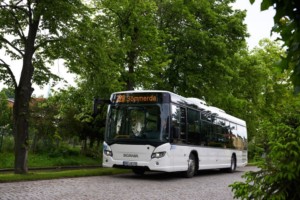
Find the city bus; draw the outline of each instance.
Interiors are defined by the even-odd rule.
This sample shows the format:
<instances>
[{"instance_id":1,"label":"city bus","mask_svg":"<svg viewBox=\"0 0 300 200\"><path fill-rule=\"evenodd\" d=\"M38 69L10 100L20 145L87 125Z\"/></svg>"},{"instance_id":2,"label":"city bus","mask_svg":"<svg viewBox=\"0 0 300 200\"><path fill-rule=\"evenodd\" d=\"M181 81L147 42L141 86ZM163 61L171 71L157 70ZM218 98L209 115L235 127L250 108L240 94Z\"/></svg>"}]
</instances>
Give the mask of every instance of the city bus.
<instances>
[{"instance_id":1,"label":"city bus","mask_svg":"<svg viewBox=\"0 0 300 200\"><path fill-rule=\"evenodd\" d=\"M126 91L113 93L108 101L108 108L104 141L103 146L103 167L127 168L132 169L135 174L141 175L148 171L173 172L182 172L187 177L192 177L196 174L198 170L211 169L222 169L229 172L235 171L237 167L241 167L246 165L248 161L247 156L247 135L246 122L243 120L228 114L223 110L216 107L210 106L203 100L195 98L186 98L171 92L156 90L144 90L140 91Z\"/></svg>"}]
</instances>

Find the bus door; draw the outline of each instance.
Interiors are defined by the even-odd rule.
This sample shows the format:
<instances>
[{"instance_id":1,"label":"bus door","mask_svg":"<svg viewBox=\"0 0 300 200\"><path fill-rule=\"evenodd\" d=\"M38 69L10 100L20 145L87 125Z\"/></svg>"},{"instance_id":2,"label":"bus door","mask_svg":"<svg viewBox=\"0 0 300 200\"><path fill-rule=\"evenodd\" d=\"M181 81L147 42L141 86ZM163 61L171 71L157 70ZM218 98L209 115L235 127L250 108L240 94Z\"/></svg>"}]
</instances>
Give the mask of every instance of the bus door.
<instances>
[{"instance_id":1,"label":"bus door","mask_svg":"<svg viewBox=\"0 0 300 200\"><path fill-rule=\"evenodd\" d=\"M184 168L187 167L187 160L189 156L187 150L186 143L187 139L186 122L187 122L186 117L186 108L178 106L179 105L172 104L172 108L171 114L172 112L171 123L171 149L170 154L172 162L172 164L175 169L179 169L179 170Z\"/></svg>"}]
</instances>

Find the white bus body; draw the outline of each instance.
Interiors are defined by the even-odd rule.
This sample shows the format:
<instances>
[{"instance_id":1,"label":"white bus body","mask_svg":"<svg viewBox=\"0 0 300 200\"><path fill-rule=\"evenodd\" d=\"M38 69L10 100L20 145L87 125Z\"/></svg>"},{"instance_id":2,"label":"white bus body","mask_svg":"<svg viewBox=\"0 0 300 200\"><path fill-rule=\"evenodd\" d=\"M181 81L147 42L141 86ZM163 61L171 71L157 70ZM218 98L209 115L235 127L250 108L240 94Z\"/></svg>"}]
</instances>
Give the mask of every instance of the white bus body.
<instances>
[{"instance_id":1,"label":"white bus body","mask_svg":"<svg viewBox=\"0 0 300 200\"><path fill-rule=\"evenodd\" d=\"M192 98L186 98L167 91L156 91L148 90L146 91L129 91L114 93L111 96L107 118L105 138L103 149L103 167L131 168L136 174L142 174L146 171L160 171L167 172L184 171L187 177L192 177L198 170L207 169L225 169L230 172L234 171L237 167L241 167L247 165L247 133L245 121L232 116L219 108L207 106L203 100Z\"/></svg>"}]
</instances>

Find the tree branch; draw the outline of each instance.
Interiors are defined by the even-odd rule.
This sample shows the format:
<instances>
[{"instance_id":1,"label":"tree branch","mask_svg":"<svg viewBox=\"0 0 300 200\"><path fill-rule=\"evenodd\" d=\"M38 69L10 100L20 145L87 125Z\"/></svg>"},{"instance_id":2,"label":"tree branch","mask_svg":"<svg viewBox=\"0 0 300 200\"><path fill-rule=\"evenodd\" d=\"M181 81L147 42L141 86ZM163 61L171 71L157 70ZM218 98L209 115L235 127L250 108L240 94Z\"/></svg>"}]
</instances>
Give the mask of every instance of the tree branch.
<instances>
[{"instance_id":1,"label":"tree branch","mask_svg":"<svg viewBox=\"0 0 300 200\"><path fill-rule=\"evenodd\" d=\"M3 67L4 66L11 78L13 84L16 89L17 87L17 83L14 75L9 66L4 60L0 59L0 61L3 63L0 63Z\"/></svg>"},{"instance_id":2,"label":"tree branch","mask_svg":"<svg viewBox=\"0 0 300 200\"><path fill-rule=\"evenodd\" d=\"M15 20L15 23L18 28L16 28L16 31L19 36L23 41L24 43L26 39L26 38L22 30L22 28L17 17L15 16L17 16L15 12L13 12L14 8L15 10L19 10L24 13L26 14L24 15L28 15L27 10L23 8L21 7L23 6L18 6L18 4L22 2L21 0L14 5L8 5L6 2L4 6L2 5L0 5L0 8L2 8L6 9Z\"/></svg>"},{"instance_id":3,"label":"tree branch","mask_svg":"<svg viewBox=\"0 0 300 200\"><path fill-rule=\"evenodd\" d=\"M15 50L23 57L24 55L22 51L16 47L9 41L3 37L1 35L0 37L0 43L1 41L4 42L6 44L7 44Z\"/></svg>"},{"instance_id":4,"label":"tree branch","mask_svg":"<svg viewBox=\"0 0 300 200\"><path fill-rule=\"evenodd\" d=\"M26 38L23 31L18 19L13 12L10 12L10 13L15 20L16 27L15 29L17 33L23 42L25 43L26 39Z\"/></svg>"},{"instance_id":5,"label":"tree branch","mask_svg":"<svg viewBox=\"0 0 300 200\"><path fill-rule=\"evenodd\" d=\"M29 24L32 24L32 10L30 4L32 3L29 1L27 1L28 13Z\"/></svg>"},{"instance_id":6,"label":"tree branch","mask_svg":"<svg viewBox=\"0 0 300 200\"><path fill-rule=\"evenodd\" d=\"M22 1L17 2L14 6L13 4L8 5L7 3L3 2L5 5L0 5L0 8L5 8L3 9L11 10L12 8L25 12L23 13L27 13L27 10L26 9L21 7L22 6L18 6L18 4ZM23 7L25 7L24 5Z\"/></svg>"},{"instance_id":7,"label":"tree branch","mask_svg":"<svg viewBox=\"0 0 300 200\"><path fill-rule=\"evenodd\" d=\"M39 44L37 45L36 46L34 50L36 51L39 47L45 46L49 43L55 42L60 40L58 39L52 39L54 40L48 39L50 40L45 40Z\"/></svg>"},{"instance_id":8,"label":"tree branch","mask_svg":"<svg viewBox=\"0 0 300 200\"><path fill-rule=\"evenodd\" d=\"M16 2L16 6L17 5L22 2L22 0L18 0L20 1Z\"/></svg>"}]
</instances>

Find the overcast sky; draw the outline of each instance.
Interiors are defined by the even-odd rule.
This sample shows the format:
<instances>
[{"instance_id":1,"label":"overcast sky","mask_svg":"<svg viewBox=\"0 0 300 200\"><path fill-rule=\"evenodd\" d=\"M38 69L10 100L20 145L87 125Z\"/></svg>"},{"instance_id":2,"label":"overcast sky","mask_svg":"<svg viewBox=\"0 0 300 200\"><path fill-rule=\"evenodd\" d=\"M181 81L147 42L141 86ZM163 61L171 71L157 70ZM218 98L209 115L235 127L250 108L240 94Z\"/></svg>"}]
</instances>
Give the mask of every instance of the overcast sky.
<instances>
[{"instance_id":1,"label":"overcast sky","mask_svg":"<svg viewBox=\"0 0 300 200\"><path fill-rule=\"evenodd\" d=\"M248 0L236 0L236 3L232 4L234 9L247 10L247 15L244 22L247 24L247 29L250 36L247 40L248 45L249 49L251 49L256 46L258 46L258 43L261 39L266 38L276 39L277 35L271 35L271 30L273 26L273 17L275 14L275 9L270 9L266 11L260 12L260 5L262 0L256 0L252 6ZM59 61L54 64L53 72L62 77L66 78L70 84L74 85L74 80L75 76L69 75L63 65L62 61ZM35 87L34 95L39 96L46 96L50 87L46 86L42 89ZM55 88L61 87L66 84L62 83ZM16 73L18 78L20 72ZM2 87L2 85L0 82L0 91Z\"/></svg>"},{"instance_id":2,"label":"overcast sky","mask_svg":"<svg viewBox=\"0 0 300 200\"><path fill-rule=\"evenodd\" d=\"M233 8L243 10L247 10L247 15L244 22L247 24L248 34L249 32L250 36L247 40L248 45L250 50L251 49L256 46L258 46L258 43L261 39L266 38L276 39L279 36L273 33L271 37L271 30L274 24L273 18L275 14L275 10L272 8L262 12L260 10L260 5L262 0L255 0L255 2L252 6L249 1L250 0L236 0L236 4L233 4Z\"/></svg>"}]
</instances>

